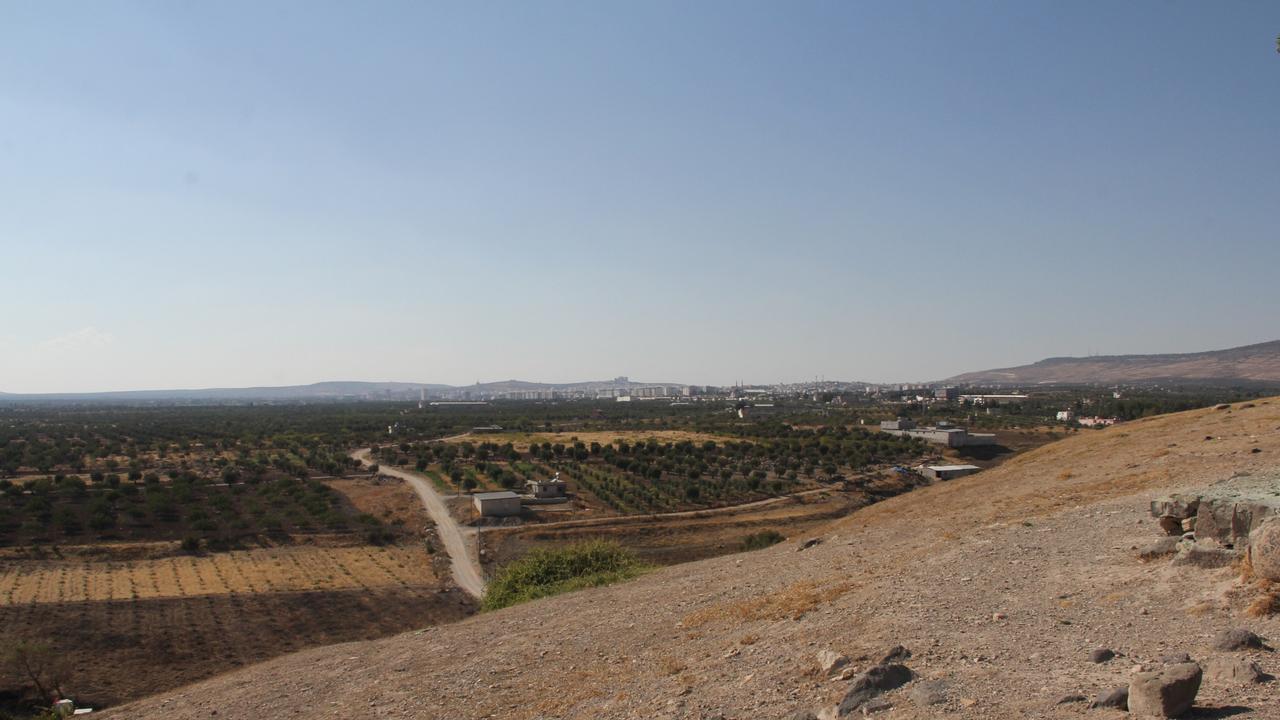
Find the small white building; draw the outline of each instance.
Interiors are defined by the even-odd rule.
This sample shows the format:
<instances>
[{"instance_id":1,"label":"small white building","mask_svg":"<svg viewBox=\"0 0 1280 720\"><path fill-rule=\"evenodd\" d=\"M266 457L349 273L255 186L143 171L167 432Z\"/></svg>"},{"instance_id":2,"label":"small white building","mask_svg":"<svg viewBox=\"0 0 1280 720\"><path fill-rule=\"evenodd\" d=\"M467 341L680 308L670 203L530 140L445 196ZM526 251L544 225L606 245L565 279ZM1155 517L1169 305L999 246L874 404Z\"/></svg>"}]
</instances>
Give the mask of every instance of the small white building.
<instances>
[{"instance_id":1,"label":"small white building","mask_svg":"<svg viewBox=\"0 0 1280 720\"><path fill-rule=\"evenodd\" d=\"M1068 422L1072 421L1075 417L1073 411L1069 410L1062 411L1058 411L1056 414L1056 420L1063 422Z\"/></svg>"},{"instance_id":2,"label":"small white building","mask_svg":"<svg viewBox=\"0 0 1280 720\"><path fill-rule=\"evenodd\" d=\"M553 478L545 479L531 479L526 482L526 490L528 495L538 499L567 498L567 484L561 479L558 471Z\"/></svg>"},{"instance_id":3,"label":"small white building","mask_svg":"<svg viewBox=\"0 0 1280 720\"><path fill-rule=\"evenodd\" d=\"M977 472L982 468L974 465L933 465L922 468L924 474L936 480L948 480Z\"/></svg>"},{"instance_id":4,"label":"small white building","mask_svg":"<svg viewBox=\"0 0 1280 720\"><path fill-rule=\"evenodd\" d=\"M510 491L491 492L477 493L473 495L473 504L478 513L483 517L506 517L519 515L521 511L521 500L519 495Z\"/></svg>"}]
</instances>

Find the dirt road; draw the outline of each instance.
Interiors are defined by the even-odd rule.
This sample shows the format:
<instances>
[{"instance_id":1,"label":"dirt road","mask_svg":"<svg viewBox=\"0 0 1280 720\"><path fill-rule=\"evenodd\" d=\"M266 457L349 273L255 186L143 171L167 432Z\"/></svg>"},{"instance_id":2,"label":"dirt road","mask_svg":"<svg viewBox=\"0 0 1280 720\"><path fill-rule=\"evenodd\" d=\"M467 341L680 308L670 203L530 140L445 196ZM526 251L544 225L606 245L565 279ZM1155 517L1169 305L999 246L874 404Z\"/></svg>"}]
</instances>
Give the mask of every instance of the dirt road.
<instances>
[{"instance_id":1,"label":"dirt road","mask_svg":"<svg viewBox=\"0 0 1280 720\"><path fill-rule=\"evenodd\" d=\"M440 538L450 559L453 578L459 587L477 599L484 595L485 583L474 550L474 537L469 537L451 516L442 498L431 486L430 482L417 474L385 466L380 466L379 473L402 479L417 493L435 523ZM367 465L371 464L369 447L353 451L350 456Z\"/></svg>"}]
</instances>

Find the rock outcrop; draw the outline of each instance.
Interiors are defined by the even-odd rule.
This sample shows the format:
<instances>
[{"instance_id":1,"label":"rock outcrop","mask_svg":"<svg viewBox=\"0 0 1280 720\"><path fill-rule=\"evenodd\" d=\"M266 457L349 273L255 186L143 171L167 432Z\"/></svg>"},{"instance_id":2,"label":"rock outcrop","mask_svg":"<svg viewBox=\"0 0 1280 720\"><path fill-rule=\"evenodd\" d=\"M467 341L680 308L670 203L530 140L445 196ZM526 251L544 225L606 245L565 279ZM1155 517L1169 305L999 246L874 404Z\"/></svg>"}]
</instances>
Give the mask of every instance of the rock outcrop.
<instances>
[{"instance_id":1,"label":"rock outcrop","mask_svg":"<svg viewBox=\"0 0 1280 720\"><path fill-rule=\"evenodd\" d=\"M1158 519L1166 534L1177 535L1184 533L1183 521L1192 520L1186 527L1193 527L1197 542L1213 541L1224 547L1243 547L1249 544L1249 536L1269 518L1280 515L1280 475L1272 473L1258 476L1248 475L1235 476L1195 493L1180 493L1153 500L1150 508L1152 516Z\"/></svg>"}]
</instances>

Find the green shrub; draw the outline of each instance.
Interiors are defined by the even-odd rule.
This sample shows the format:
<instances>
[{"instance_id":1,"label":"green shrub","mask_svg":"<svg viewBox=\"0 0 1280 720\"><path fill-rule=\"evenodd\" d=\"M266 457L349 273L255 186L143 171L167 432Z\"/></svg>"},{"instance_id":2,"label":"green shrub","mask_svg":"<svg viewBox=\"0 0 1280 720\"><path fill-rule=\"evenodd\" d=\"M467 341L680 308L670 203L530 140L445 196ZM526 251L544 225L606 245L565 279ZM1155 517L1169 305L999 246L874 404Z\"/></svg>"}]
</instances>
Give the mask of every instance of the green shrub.
<instances>
[{"instance_id":1,"label":"green shrub","mask_svg":"<svg viewBox=\"0 0 1280 720\"><path fill-rule=\"evenodd\" d=\"M742 542L742 550L749 551L762 549L778 543L785 539L783 535L774 530L766 530L747 535Z\"/></svg>"},{"instance_id":2,"label":"green shrub","mask_svg":"<svg viewBox=\"0 0 1280 720\"><path fill-rule=\"evenodd\" d=\"M482 604L482 610L494 610L523 602L583 588L599 586L633 578L648 569L633 553L612 542L600 541L588 541L553 549L537 549L500 569L489 586Z\"/></svg>"}]
</instances>

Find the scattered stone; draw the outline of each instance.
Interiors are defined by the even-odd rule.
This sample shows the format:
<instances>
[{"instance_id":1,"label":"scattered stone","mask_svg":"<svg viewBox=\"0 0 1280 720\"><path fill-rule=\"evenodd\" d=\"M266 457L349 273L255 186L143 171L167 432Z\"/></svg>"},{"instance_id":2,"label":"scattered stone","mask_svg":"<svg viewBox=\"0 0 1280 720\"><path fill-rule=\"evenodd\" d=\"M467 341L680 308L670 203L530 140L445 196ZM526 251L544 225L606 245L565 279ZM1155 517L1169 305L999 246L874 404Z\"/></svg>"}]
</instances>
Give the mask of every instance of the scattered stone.
<instances>
[{"instance_id":1,"label":"scattered stone","mask_svg":"<svg viewBox=\"0 0 1280 720\"><path fill-rule=\"evenodd\" d=\"M941 680L931 680L915 683L907 694L912 703L922 708L945 703L947 699L947 693L948 687L947 683Z\"/></svg>"},{"instance_id":2,"label":"scattered stone","mask_svg":"<svg viewBox=\"0 0 1280 720\"><path fill-rule=\"evenodd\" d=\"M1275 582L1280 582L1280 519L1273 518L1265 522L1251 533L1249 544L1249 560L1254 574L1262 578Z\"/></svg>"},{"instance_id":3,"label":"scattered stone","mask_svg":"<svg viewBox=\"0 0 1280 720\"><path fill-rule=\"evenodd\" d=\"M1176 652L1174 653L1166 654L1159 659L1162 664L1171 664L1188 663L1193 661L1190 655L1185 652Z\"/></svg>"},{"instance_id":4,"label":"scattered stone","mask_svg":"<svg viewBox=\"0 0 1280 720\"><path fill-rule=\"evenodd\" d=\"M1197 519L1198 518L1192 517L1181 520L1182 534L1190 533L1194 533L1196 527Z\"/></svg>"},{"instance_id":5,"label":"scattered stone","mask_svg":"<svg viewBox=\"0 0 1280 720\"><path fill-rule=\"evenodd\" d=\"M817 657L821 674L827 676L843 667L849 663L849 657L829 649L825 649L818 653Z\"/></svg>"},{"instance_id":6,"label":"scattered stone","mask_svg":"<svg viewBox=\"0 0 1280 720\"><path fill-rule=\"evenodd\" d=\"M1250 453L1257 454L1262 452L1261 448L1255 447L1250 450Z\"/></svg>"},{"instance_id":7,"label":"scattered stone","mask_svg":"<svg viewBox=\"0 0 1280 720\"><path fill-rule=\"evenodd\" d=\"M881 660L879 664L899 663L908 659L912 656L911 651L901 645L897 645L890 649Z\"/></svg>"},{"instance_id":8,"label":"scattered stone","mask_svg":"<svg viewBox=\"0 0 1280 720\"><path fill-rule=\"evenodd\" d=\"M1262 671L1256 663L1244 657L1233 656L1210 659L1206 664L1205 675L1210 680L1243 684L1265 682L1274 679Z\"/></svg>"},{"instance_id":9,"label":"scattered stone","mask_svg":"<svg viewBox=\"0 0 1280 720\"><path fill-rule=\"evenodd\" d=\"M1100 692L1089 705L1090 708L1113 708L1127 711L1128 707L1129 688L1126 686L1121 686Z\"/></svg>"},{"instance_id":10,"label":"scattered stone","mask_svg":"<svg viewBox=\"0 0 1280 720\"><path fill-rule=\"evenodd\" d=\"M1161 538L1140 550L1138 554L1139 559L1144 560L1152 560L1173 555L1177 550L1180 538L1173 536L1167 536Z\"/></svg>"},{"instance_id":11,"label":"scattered stone","mask_svg":"<svg viewBox=\"0 0 1280 720\"><path fill-rule=\"evenodd\" d=\"M1166 534L1176 536L1181 535L1183 531L1182 526L1183 519L1172 515L1164 515L1158 518L1159 525Z\"/></svg>"},{"instance_id":12,"label":"scattered stone","mask_svg":"<svg viewBox=\"0 0 1280 720\"><path fill-rule=\"evenodd\" d=\"M1090 662L1098 664L1107 662L1116 657L1116 653L1108 648L1097 648L1090 652L1089 658Z\"/></svg>"},{"instance_id":13,"label":"scattered stone","mask_svg":"<svg viewBox=\"0 0 1280 720\"><path fill-rule=\"evenodd\" d=\"M978 704L978 700L975 698L961 698L960 703L962 707L968 708L972 708Z\"/></svg>"},{"instance_id":14,"label":"scattered stone","mask_svg":"<svg viewBox=\"0 0 1280 720\"><path fill-rule=\"evenodd\" d=\"M810 548L820 543L821 543L821 538L815 538L810 538L802 542L796 551L802 551Z\"/></svg>"},{"instance_id":15,"label":"scattered stone","mask_svg":"<svg viewBox=\"0 0 1280 720\"><path fill-rule=\"evenodd\" d=\"M1072 704L1087 701L1087 697L1080 694L1069 694L1060 698L1055 704L1058 705Z\"/></svg>"},{"instance_id":16,"label":"scattered stone","mask_svg":"<svg viewBox=\"0 0 1280 720\"><path fill-rule=\"evenodd\" d=\"M1230 408L1230 404L1221 404L1215 405L1214 409L1217 410L1225 410Z\"/></svg>"},{"instance_id":17,"label":"scattered stone","mask_svg":"<svg viewBox=\"0 0 1280 720\"><path fill-rule=\"evenodd\" d=\"M1227 652L1251 649L1266 649L1265 643L1262 638L1254 633L1244 628L1235 628L1223 631L1215 636L1212 645L1215 650Z\"/></svg>"},{"instance_id":18,"label":"scattered stone","mask_svg":"<svg viewBox=\"0 0 1280 720\"><path fill-rule=\"evenodd\" d=\"M838 706L839 715L843 716L861 708L865 704L882 693L900 687L913 679L913 672L903 664L880 664L872 667L855 677L852 685Z\"/></svg>"},{"instance_id":19,"label":"scattered stone","mask_svg":"<svg viewBox=\"0 0 1280 720\"><path fill-rule=\"evenodd\" d=\"M787 720L819 720L818 715L811 711L806 710L804 711L798 711L787 717Z\"/></svg>"},{"instance_id":20,"label":"scattered stone","mask_svg":"<svg viewBox=\"0 0 1280 720\"><path fill-rule=\"evenodd\" d=\"M1171 718L1180 717L1191 709L1200 686L1203 672L1197 663L1180 663L1149 672L1138 673L1130 680L1128 706L1131 713L1139 717Z\"/></svg>"},{"instance_id":21,"label":"scattered stone","mask_svg":"<svg viewBox=\"0 0 1280 720\"><path fill-rule=\"evenodd\" d=\"M992 616L993 621L1001 621L1006 619L1007 615L1002 612L995 612Z\"/></svg>"}]
</instances>

